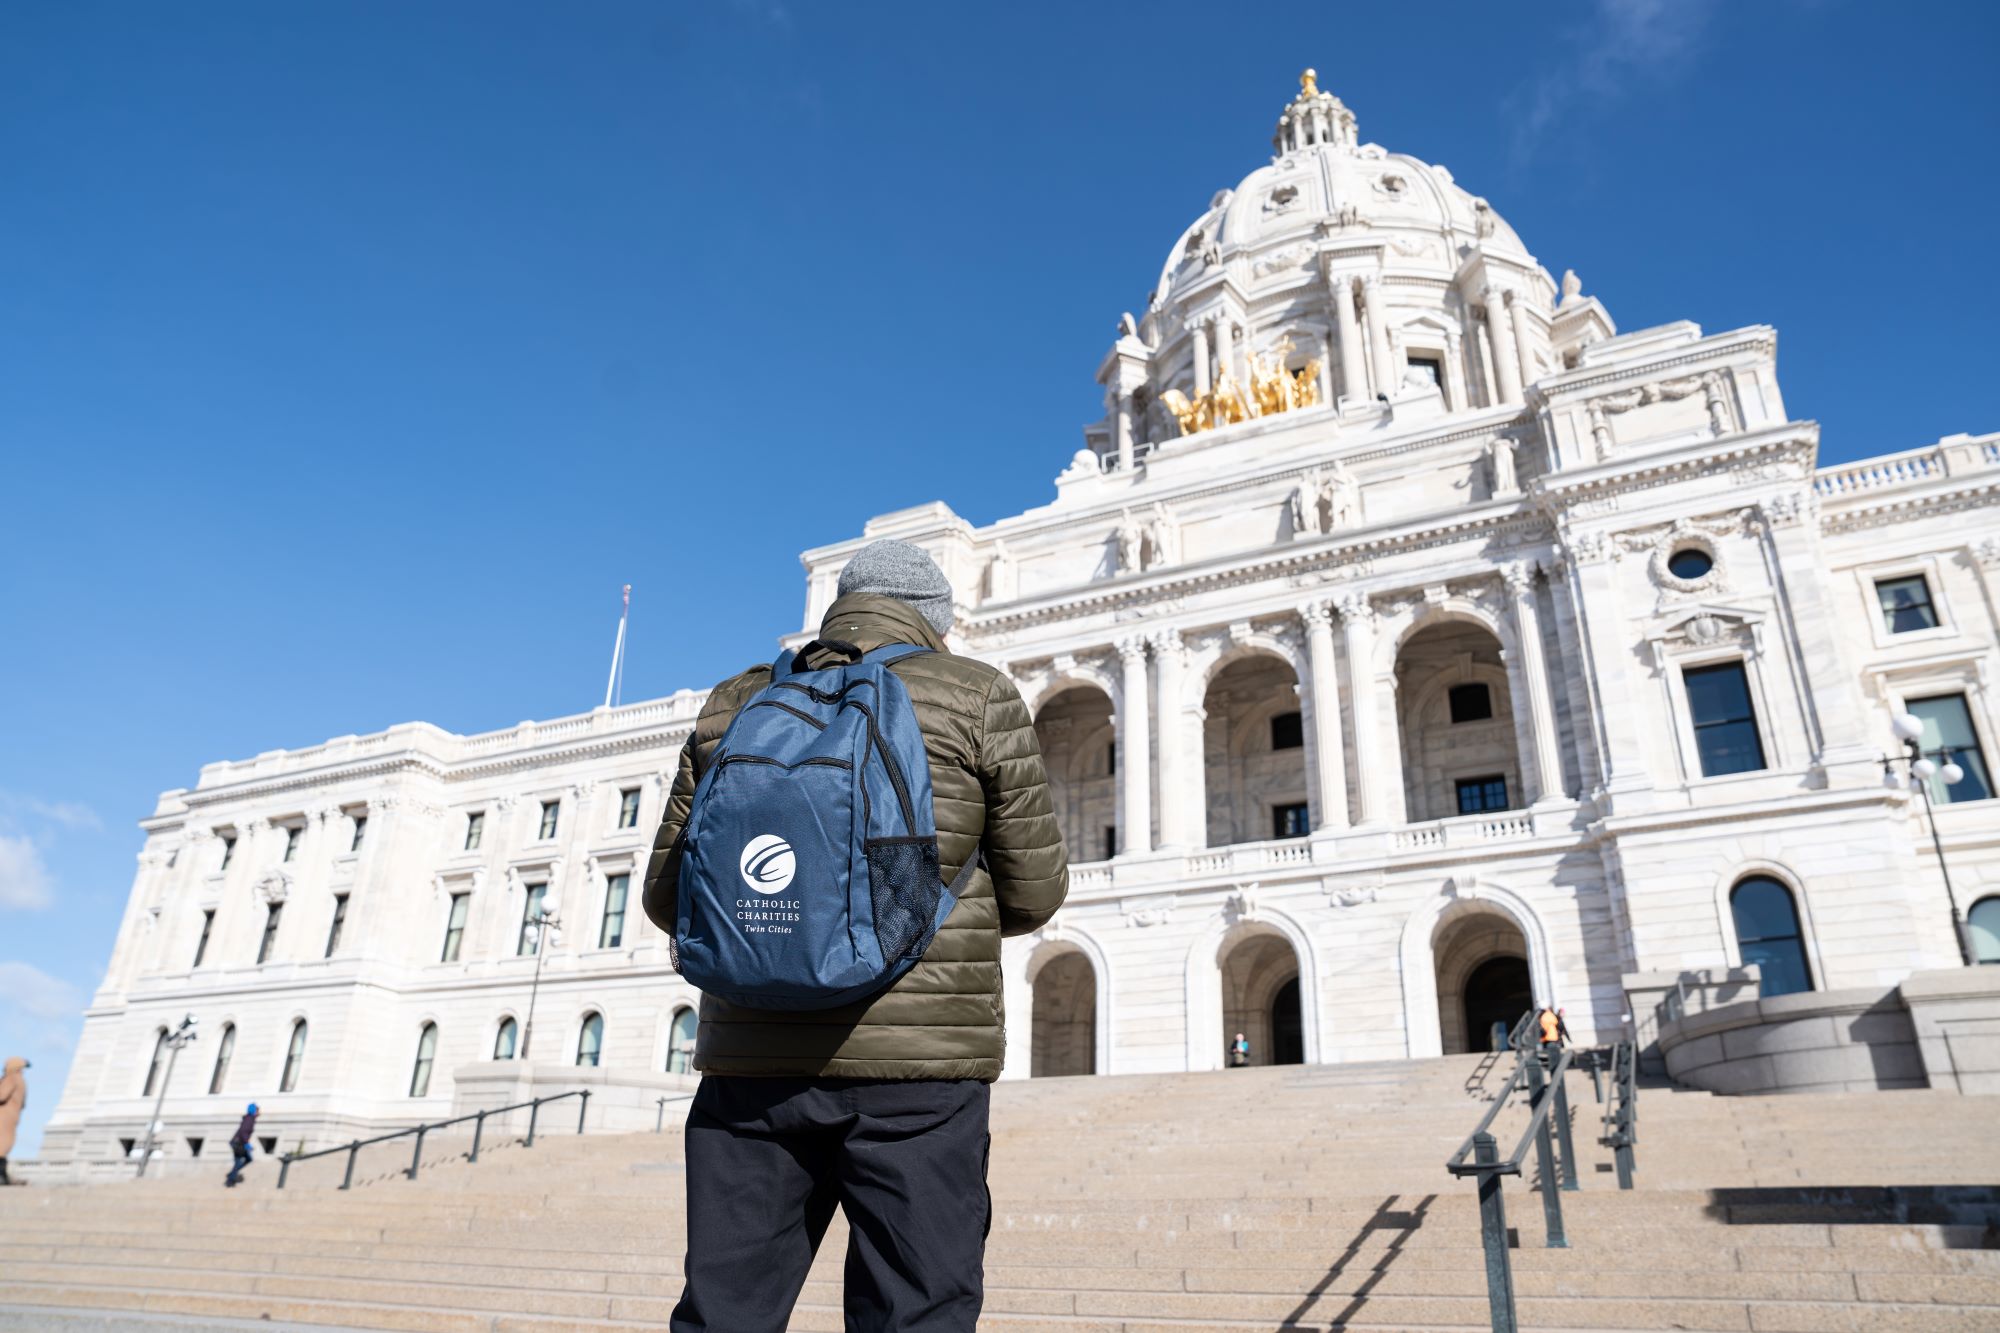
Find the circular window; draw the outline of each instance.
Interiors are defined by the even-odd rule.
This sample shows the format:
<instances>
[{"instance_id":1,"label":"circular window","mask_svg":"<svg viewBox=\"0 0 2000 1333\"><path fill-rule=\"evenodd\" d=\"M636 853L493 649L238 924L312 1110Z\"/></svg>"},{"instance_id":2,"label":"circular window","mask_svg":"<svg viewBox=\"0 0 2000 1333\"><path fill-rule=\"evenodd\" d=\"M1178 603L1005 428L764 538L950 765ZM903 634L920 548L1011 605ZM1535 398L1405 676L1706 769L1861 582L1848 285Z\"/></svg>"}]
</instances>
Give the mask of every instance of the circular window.
<instances>
[{"instance_id":1,"label":"circular window","mask_svg":"<svg viewBox=\"0 0 2000 1333\"><path fill-rule=\"evenodd\" d=\"M1714 568L1714 561L1711 555L1697 547L1686 547L1674 552L1667 561L1667 571L1677 579L1692 582L1706 577Z\"/></svg>"}]
</instances>

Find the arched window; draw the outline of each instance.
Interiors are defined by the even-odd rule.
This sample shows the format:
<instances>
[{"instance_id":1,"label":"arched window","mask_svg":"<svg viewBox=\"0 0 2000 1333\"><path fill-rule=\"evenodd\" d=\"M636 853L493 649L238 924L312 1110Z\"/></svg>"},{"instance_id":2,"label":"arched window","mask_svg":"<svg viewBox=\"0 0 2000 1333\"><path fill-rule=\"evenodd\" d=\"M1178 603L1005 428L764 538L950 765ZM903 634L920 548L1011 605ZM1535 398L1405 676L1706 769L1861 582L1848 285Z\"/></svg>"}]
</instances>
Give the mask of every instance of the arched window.
<instances>
[{"instance_id":1,"label":"arched window","mask_svg":"<svg viewBox=\"0 0 2000 1333\"><path fill-rule=\"evenodd\" d=\"M437 1039L437 1029L435 1023L425 1023L421 1030L409 1095L414 1098L427 1096L434 1062Z\"/></svg>"},{"instance_id":2,"label":"arched window","mask_svg":"<svg viewBox=\"0 0 2000 1333\"><path fill-rule=\"evenodd\" d=\"M683 1006L676 1009L672 1017L666 1063L666 1072L685 1073L691 1070L697 1023L695 1009Z\"/></svg>"},{"instance_id":3,"label":"arched window","mask_svg":"<svg viewBox=\"0 0 2000 1333\"><path fill-rule=\"evenodd\" d=\"M280 1092L290 1092L295 1090L303 1062L308 1032L308 1025L304 1018L296 1021L293 1027L281 1079Z\"/></svg>"},{"instance_id":4,"label":"arched window","mask_svg":"<svg viewBox=\"0 0 2000 1333\"><path fill-rule=\"evenodd\" d=\"M154 1095L158 1090L168 1053L168 1030L162 1027L157 1030L156 1040L148 1070L142 1095L150 1097Z\"/></svg>"},{"instance_id":5,"label":"arched window","mask_svg":"<svg viewBox=\"0 0 2000 1333\"><path fill-rule=\"evenodd\" d=\"M492 1058L496 1060L510 1060L515 1058L518 1035L518 1025L513 1017L504 1017L498 1028Z\"/></svg>"},{"instance_id":6,"label":"arched window","mask_svg":"<svg viewBox=\"0 0 2000 1333\"><path fill-rule=\"evenodd\" d=\"M227 1072L232 1058L236 1035L235 1024L226 1024L220 1040L216 1061L208 1089L210 1095L220 1094L224 1089Z\"/></svg>"},{"instance_id":7,"label":"arched window","mask_svg":"<svg viewBox=\"0 0 2000 1333\"><path fill-rule=\"evenodd\" d=\"M594 1012L586 1015L581 1026L575 1062L577 1066L597 1067L600 1062L603 1031L603 1021L600 1014Z\"/></svg>"},{"instance_id":8,"label":"arched window","mask_svg":"<svg viewBox=\"0 0 2000 1333\"><path fill-rule=\"evenodd\" d=\"M1761 966L1761 995L1766 998L1813 990L1793 895L1782 882L1767 876L1753 876L1740 881L1731 892L1730 903L1742 962Z\"/></svg>"},{"instance_id":9,"label":"arched window","mask_svg":"<svg viewBox=\"0 0 2000 1333\"><path fill-rule=\"evenodd\" d=\"M1979 964L2000 964L2000 895L1990 896L1975 903L1968 914L1967 921L1971 938L1973 961Z\"/></svg>"}]
</instances>

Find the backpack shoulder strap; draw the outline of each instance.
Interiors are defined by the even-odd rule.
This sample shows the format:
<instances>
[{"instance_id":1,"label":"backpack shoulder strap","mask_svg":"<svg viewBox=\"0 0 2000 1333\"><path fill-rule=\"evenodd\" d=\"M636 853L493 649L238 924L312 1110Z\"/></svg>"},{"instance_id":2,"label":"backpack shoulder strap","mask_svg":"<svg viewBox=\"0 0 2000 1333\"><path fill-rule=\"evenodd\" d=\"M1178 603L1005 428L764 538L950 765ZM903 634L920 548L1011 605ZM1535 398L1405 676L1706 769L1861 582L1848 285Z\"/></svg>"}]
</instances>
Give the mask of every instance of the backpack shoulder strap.
<instances>
[{"instance_id":1,"label":"backpack shoulder strap","mask_svg":"<svg viewBox=\"0 0 2000 1333\"><path fill-rule=\"evenodd\" d=\"M903 644L889 644L867 652L859 659L863 663L874 663L887 664L910 656L928 653L935 651L921 645Z\"/></svg>"}]
</instances>

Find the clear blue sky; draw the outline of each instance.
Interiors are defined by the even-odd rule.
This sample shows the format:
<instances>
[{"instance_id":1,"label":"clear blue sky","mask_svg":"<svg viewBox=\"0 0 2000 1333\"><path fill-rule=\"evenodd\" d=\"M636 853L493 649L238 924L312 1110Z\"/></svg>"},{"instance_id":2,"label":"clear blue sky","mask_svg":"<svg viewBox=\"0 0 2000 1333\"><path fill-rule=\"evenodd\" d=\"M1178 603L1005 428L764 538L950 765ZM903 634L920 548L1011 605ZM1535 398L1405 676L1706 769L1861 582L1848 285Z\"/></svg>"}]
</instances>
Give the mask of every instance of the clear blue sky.
<instances>
[{"instance_id":1,"label":"clear blue sky","mask_svg":"<svg viewBox=\"0 0 2000 1333\"><path fill-rule=\"evenodd\" d=\"M627 699L699 685L766 655L803 608L799 549L854 534L868 515L939 497L980 523L1040 502L1101 406L1092 376L1122 310L1138 310L1180 228L1267 156L1271 124L1307 63L1357 113L1363 139L1443 164L1508 218L1551 271L1573 266L1626 330L1684 317L1712 329L1774 323L1789 408L1823 423L1823 457L1837 461L2000 426L1994 391L1997 16L1993 6L1668 0L1409 6L1208 6L664 3L68 3L0 8L0 996L0 1049L36 1059L26 1143L55 1101L83 1002L101 977L155 794L194 781L199 764L417 719L471 731L589 708L600 692L621 582L635 583Z\"/></svg>"}]
</instances>

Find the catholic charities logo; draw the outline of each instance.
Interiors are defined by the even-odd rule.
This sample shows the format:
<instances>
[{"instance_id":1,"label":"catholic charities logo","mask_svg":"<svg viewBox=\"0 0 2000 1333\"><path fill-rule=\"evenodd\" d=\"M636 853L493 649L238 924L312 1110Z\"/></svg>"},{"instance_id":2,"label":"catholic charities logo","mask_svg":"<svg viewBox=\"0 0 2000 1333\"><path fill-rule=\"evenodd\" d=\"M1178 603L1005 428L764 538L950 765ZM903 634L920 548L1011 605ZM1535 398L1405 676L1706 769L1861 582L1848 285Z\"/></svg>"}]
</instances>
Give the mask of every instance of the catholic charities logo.
<instances>
[{"instance_id":1,"label":"catholic charities logo","mask_svg":"<svg viewBox=\"0 0 2000 1333\"><path fill-rule=\"evenodd\" d=\"M743 849L739 865L740 874L746 885L755 892L767 895L781 894L792 882L796 868L795 852L789 843L779 836L766 834L755 838Z\"/></svg>"}]
</instances>

